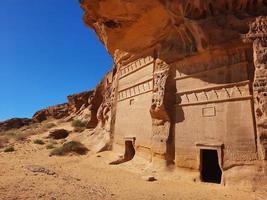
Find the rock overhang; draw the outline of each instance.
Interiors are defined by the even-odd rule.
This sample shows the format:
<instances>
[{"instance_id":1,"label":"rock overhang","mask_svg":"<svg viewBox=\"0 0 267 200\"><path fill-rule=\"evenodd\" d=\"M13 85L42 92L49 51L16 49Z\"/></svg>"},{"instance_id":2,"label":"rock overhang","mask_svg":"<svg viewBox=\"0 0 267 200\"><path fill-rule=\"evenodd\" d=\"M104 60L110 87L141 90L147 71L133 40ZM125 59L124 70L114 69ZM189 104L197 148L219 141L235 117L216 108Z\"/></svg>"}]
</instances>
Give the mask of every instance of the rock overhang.
<instances>
[{"instance_id":1,"label":"rock overhang","mask_svg":"<svg viewBox=\"0 0 267 200\"><path fill-rule=\"evenodd\" d=\"M154 56L156 51L156 56L169 63L187 56L194 55L213 48L221 47L231 44L242 43L241 35L249 31L249 22L259 15L267 14L266 1L244 0L222 0L218 1L190 0L182 0L178 1L168 0L148 0L144 1L140 0L82 0L81 5L85 12L84 17L84 21L88 26L93 28L100 39L104 44L109 52L113 57L115 61L123 61L128 62L143 56Z\"/></svg>"}]
</instances>

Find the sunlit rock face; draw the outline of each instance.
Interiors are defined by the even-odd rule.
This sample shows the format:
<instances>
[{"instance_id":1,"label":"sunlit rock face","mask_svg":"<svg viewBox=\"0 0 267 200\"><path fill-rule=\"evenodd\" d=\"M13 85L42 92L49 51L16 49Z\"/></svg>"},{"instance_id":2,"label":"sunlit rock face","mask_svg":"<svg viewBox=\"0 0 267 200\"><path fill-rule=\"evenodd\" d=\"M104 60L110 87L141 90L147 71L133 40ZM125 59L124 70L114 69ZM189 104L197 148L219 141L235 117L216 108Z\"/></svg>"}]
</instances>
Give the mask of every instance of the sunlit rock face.
<instances>
[{"instance_id":1,"label":"sunlit rock face","mask_svg":"<svg viewBox=\"0 0 267 200\"><path fill-rule=\"evenodd\" d=\"M265 15L267 11L266 2L254 0L189 0L124 0L84 0L80 2L85 11L84 20L86 24L94 29L102 42L104 43L110 53L117 59L139 57L143 55L153 55L155 51L158 57L162 58L165 62L169 62L207 50L211 48L215 48L221 45L234 45L231 43L240 42L240 34L248 32L248 22L256 16Z\"/></svg>"},{"instance_id":2,"label":"sunlit rock face","mask_svg":"<svg viewBox=\"0 0 267 200\"><path fill-rule=\"evenodd\" d=\"M213 150L217 157L218 183L241 183L243 179L252 184L257 179L266 180L267 165L266 118L266 52L267 37L266 18L261 16L267 16L267 1L263 0L80 0L81 6L84 11L84 21L87 26L94 29L96 33L114 59L113 71L109 75L108 81L104 90L105 98L98 112L98 127L102 128L95 132L103 138L107 138L112 149L113 144L125 145L126 152L130 150L129 143L133 145L136 152L146 156L151 161L165 160L167 166L174 164L178 167L193 169L196 173L195 180L206 180L205 170L210 171L204 161L206 156L211 155Z\"/></svg>"},{"instance_id":3,"label":"sunlit rock face","mask_svg":"<svg viewBox=\"0 0 267 200\"><path fill-rule=\"evenodd\" d=\"M30 125L32 122L32 120L31 119L23 118L12 118L14 119L10 119L2 122L0 120L0 133L6 131L10 130L11 129L16 129L21 128L21 127Z\"/></svg>"}]
</instances>

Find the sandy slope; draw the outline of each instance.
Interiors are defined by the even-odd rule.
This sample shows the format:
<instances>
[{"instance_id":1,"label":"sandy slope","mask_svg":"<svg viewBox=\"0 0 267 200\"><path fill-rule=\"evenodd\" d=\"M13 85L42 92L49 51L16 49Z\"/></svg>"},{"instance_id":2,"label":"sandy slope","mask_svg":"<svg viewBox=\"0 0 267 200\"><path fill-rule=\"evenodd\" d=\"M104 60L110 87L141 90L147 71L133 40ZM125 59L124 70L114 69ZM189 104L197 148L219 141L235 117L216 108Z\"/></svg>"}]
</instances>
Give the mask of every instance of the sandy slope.
<instances>
[{"instance_id":1,"label":"sandy slope","mask_svg":"<svg viewBox=\"0 0 267 200\"><path fill-rule=\"evenodd\" d=\"M107 163L116 159L119 155L113 152L104 152L96 155L90 153L85 156L49 157L49 151L43 146L35 144L31 141L35 137L41 136L34 136L29 141L15 145L16 151L11 153L0 153L0 200L6 200L17 199L21 200L28 199L62 199L66 200L71 199L87 200L120 199L127 199L132 200L137 199L154 200L158 199L179 200L249 200L263 200L267 199L267 193L258 193L249 191L244 189L232 188L219 185L207 184L181 181L178 175L171 173L164 173L159 170L151 169L146 161L141 158L136 157L130 162L115 166L112 166ZM28 169L32 165L37 165L56 173L53 176L42 172L33 172ZM158 180L154 182L147 182L141 177L153 174Z\"/></svg>"}]
</instances>

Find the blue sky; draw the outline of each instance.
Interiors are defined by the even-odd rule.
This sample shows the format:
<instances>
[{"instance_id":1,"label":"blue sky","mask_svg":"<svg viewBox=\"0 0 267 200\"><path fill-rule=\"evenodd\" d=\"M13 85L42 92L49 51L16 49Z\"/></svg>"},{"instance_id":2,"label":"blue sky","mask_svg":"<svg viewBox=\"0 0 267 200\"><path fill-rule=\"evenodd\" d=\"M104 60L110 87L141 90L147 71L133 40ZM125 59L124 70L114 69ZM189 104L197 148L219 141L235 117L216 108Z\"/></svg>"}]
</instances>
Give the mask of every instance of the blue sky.
<instances>
[{"instance_id":1,"label":"blue sky","mask_svg":"<svg viewBox=\"0 0 267 200\"><path fill-rule=\"evenodd\" d=\"M79 5L79 0L1 0L0 3L0 121L6 119L14 117L31 117L35 111L48 106L60 103L66 102L66 96L70 94L92 89L112 66L112 61L110 56L93 31L84 25L82 19L83 12Z\"/></svg>"}]
</instances>

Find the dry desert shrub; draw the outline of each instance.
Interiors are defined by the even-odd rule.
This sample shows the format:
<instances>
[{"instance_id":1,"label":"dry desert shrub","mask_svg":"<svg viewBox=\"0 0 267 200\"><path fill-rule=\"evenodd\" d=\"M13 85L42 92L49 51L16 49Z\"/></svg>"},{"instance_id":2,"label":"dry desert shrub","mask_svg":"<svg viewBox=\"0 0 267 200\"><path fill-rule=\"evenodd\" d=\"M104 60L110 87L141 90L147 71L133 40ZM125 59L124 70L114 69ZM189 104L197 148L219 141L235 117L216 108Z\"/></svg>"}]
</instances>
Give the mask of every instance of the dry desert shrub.
<instances>
[{"instance_id":1,"label":"dry desert shrub","mask_svg":"<svg viewBox=\"0 0 267 200\"><path fill-rule=\"evenodd\" d=\"M75 128L86 128L86 122L85 122L81 120L73 120L72 122L72 126Z\"/></svg>"},{"instance_id":2,"label":"dry desert shrub","mask_svg":"<svg viewBox=\"0 0 267 200\"><path fill-rule=\"evenodd\" d=\"M14 152L15 150L13 146L8 146L10 147L6 147L4 150L4 152L7 152L5 153L10 152Z\"/></svg>"},{"instance_id":3,"label":"dry desert shrub","mask_svg":"<svg viewBox=\"0 0 267 200\"><path fill-rule=\"evenodd\" d=\"M4 132L1 133L1 137L0 140L3 140L2 141L2 142L0 141L1 144L4 140L6 144L7 143L11 141L21 142L26 140L29 137L36 134L32 129L22 130L18 129L14 129L12 130L11 130Z\"/></svg>"},{"instance_id":4,"label":"dry desert shrub","mask_svg":"<svg viewBox=\"0 0 267 200\"><path fill-rule=\"evenodd\" d=\"M43 140L37 139L32 142L35 144L44 145L45 143Z\"/></svg>"},{"instance_id":5,"label":"dry desert shrub","mask_svg":"<svg viewBox=\"0 0 267 200\"><path fill-rule=\"evenodd\" d=\"M84 127L76 127L72 130L75 132L81 133L82 132L87 128Z\"/></svg>"},{"instance_id":6,"label":"dry desert shrub","mask_svg":"<svg viewBox=\"0 0 267 200\"><path fill-rule=\"evenodd\" d=\"M50 129L56 126L56 124L54 123L50 123L52 122L46 124L45 123L44 128L49 129Z\"/></svg>"},{"instance_id":7,"label":"dry desert shrub","mask_svg":"<svg viewBox=\"0 0 267 200\"><path fill-rule=\"evenodd\" d=\"M5 147L6 145L6 143L7 145L9 141L7 137L5 136L0 136L0 149Z\"/></svg>"},{"instance_id":8,"label":"dry desert shrub","mask_svg":"<svg viewBox=\"0 0 267 200\"><path fill-rule=\"evenodd\" d=\"M57 156L61 156L68 155L70 153L75 153L80 155L84 155L89 151L82 143L75 141L69 141L71 142L64 143L62 146L55 149L50 153L50 156L57 155Z\"/></svg>"},{"instance_id":9,"label":"dry desert shrub","mask_svg":"<svg viewBox=\"0 0 267 200\"><path fill-rule=\"evenodd\" d=\"M53 149L57 147L53 144L51 143L46 145L46 149Z\"/></svg>"},{"instance_id":10,"label":"dry desert shrub","mask_svg":"<svg viewBox=\"0 0 267 200\"><path fill-rule=\"evenodd\" d=\"M28 132L22 132L18 130L11 130L13 131L9 131L5 132L5 135L9 140L22 141L26 140L28 134L26 133Z\"/></svg>"}]
</instances>

